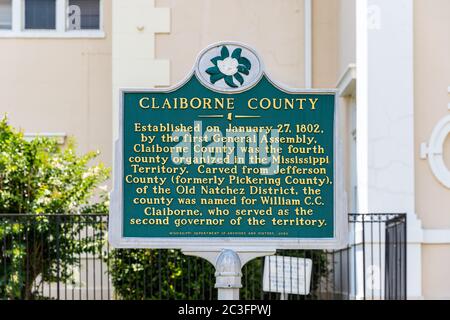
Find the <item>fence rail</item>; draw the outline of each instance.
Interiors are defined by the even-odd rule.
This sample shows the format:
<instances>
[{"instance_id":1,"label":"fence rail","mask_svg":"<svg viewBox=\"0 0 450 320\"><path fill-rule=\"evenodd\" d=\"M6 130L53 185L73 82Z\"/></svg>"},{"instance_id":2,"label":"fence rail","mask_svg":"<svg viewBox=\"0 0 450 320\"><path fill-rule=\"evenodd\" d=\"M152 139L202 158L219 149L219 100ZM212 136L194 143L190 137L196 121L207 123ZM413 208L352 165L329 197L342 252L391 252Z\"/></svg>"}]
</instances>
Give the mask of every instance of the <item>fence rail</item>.
<instances>
[{"instance_id":1,"label":"fence rail","mask_svg":"<svg viewBox=\"0 0 450 320\"><path fill-rule=\"evenodd\" d=\"M51 299L74 300L149 299L182 299L211 300L216 298L214 267L203 259L185 256L178 250L147 250L139 249L115 250L109 247L107 236L108 215L102 214L76 215L54 214L49 215L27 214L0 214L0 299ZM349 214L349 244L345 249L333 251L303 250L278 250L275 260L255 259L244 266L241 294L242 299L290 299L294 300L329 299L356 299L393 300L406 299L406 214ZM308 279L308 261L311 261L311 275ZM266 291L262 288L266 271ZM290 278L295 272L296 278Z\"/></svg>"}]
</instances>

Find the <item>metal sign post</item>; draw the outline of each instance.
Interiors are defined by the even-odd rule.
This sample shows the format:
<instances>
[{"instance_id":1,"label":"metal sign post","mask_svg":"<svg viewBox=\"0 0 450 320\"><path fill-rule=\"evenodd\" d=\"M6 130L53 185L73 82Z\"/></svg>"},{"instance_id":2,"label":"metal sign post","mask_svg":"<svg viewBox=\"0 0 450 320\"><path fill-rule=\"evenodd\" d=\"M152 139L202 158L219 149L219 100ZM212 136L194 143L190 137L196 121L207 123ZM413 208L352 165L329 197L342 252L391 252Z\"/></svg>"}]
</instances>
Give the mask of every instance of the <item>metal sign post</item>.
<instances>
[{"instance_id":1,"label":"metal sign post","mask_svg":"<svg viewBox=\"0 0 450 320\"><path fill-rule=\"evenodd\" d=\"M221 251L204 252L200 251L182 251L186 255L200 257L208 261L215 266L216 283L214 287L218 289L218 300L239 300L239 291L242 287L241 279L242 277L242 267L248 262L256 258L275 254L275 251L259 252L237 252L233 250L225 249Z\"/></svg>"},{"instance_id":2,"label":"metal sign post","mask_svg":"<svg viewBox=\"0 0 450 320\"><path fill-rule=\"evenodd\" d=\"M177 86L164 89L122 89L119 122L119 138L115 146L114 177L114 190L111 197L110 242L116 248L129 248L180 249L186 254L205 258L216 267L216 284L220 299L238 299L241 285L241 269L250 259L274 254L277 249L334 249L344 247L347 240L343 173L341 163L341 147L335 90L297 90L276 83L264 71L262 60L255 50L237 42L225 42L210 46L200 53L193 71Z\"/></svg>"}]
</instances>

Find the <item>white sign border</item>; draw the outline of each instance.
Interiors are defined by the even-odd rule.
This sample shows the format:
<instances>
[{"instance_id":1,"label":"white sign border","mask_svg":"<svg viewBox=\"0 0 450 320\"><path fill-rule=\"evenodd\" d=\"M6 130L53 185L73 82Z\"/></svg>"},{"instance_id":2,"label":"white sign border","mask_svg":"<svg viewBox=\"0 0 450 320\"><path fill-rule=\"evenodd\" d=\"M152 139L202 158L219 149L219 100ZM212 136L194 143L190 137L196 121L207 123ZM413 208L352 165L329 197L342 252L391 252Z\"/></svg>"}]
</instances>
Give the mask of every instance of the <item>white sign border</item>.
<instances>
[{"instance_id":1,"label":"white sign border","mask_svg":"<svg viewBox=\"0 0 450 320\"><path fill-rule=\"evenodd\" d=\"M141 248L164 249L180 249L184 251L219 251L226 249L242 252L263 251L270 251L280 249L309 249L326 250L341 249L347 246L348 240L348 215L346 211L346 199L344 191L345 180L342 167L343 161L343 149L340 137L340 126L337 91L336 89L293 89L272 80L265 70L261 71L261 76L255 85L265 76L279 90L292 94L311 94L334 95L335 99L334 118L334 178L333 182L334 190L334 237L330 238L255 238L251 237L229 238L211 238L205 237L181 238L139 238L123 237L123 175L124 171L123 156L123 136L124 130L123 125L124 97L125 93L169 93L178 89L188 82L196 73L198 58L195 67L184 80L172 87L152 89L139 88L129 89L120 89L119 128L119 137L114 146L113 187L110 203L109 236L109 243L116 248ZM254 52L256 51L243 44L236 42L226 41L211 45L206 49L222 45L232 44L248 48ZM228 93L235 94L240 92L234 91ZM243 91L251 90L252 86Z\"/></svg>"}]
</instances>

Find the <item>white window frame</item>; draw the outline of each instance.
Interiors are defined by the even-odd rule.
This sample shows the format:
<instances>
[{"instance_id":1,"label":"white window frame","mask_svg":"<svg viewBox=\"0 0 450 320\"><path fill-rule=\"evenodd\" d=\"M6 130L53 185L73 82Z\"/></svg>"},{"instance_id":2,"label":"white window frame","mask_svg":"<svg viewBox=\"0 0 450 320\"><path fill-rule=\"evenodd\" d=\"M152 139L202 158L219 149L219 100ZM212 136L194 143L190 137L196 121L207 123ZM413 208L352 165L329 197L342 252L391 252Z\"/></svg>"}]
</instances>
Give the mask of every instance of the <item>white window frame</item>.
<instances>
[{"instance_id":1,"label":"white window frame","mask_svg":"<svg viewBox=\"0 0 450 320\"><path fill-rule=\"evenodd\" d=\"M51 30L25 29L25 0L12 0L12 26L11 30L0 30L0 38L105 38L104 25L104 12L103 8L104 4L104 0L100 0L100 19L99 24L100 28L97 30L67 30L67 11L69 0L56 0L56 28Z\"/></svg>"}]
</instances>

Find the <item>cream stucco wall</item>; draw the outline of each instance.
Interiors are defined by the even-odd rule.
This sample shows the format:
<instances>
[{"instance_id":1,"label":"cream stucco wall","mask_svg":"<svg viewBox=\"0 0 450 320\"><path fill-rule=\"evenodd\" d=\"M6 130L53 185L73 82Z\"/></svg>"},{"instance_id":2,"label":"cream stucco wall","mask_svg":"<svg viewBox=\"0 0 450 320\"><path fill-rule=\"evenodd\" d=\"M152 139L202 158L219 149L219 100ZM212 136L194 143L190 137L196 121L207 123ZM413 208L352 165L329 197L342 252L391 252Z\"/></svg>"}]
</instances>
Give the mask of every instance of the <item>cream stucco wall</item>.
<instances>
[{"instance_id":1,"label":"cream stucco wall","mask_svg":"<svg viewBox=\"0 0 450 320\"><path fill-rule=\"evenodd\" d=\"M435 229L440 229L438 237L433 237L433 243L423 245L422 253L423 275L422 281L423 289L423 296L427 299L450 299L450 280L449 276L450 262L450 189L445 188L433 175L427 161L420 159L419 154L420 143L429 141L432 130L440 119L450 114L448 107L450 100L448 89L450 85L450 44L448 40L450 29L450 2L446 0L434 0L432 5L427 0L415 0L415 51L415 134L416 162L415 168L416 176L416 209L425 229L432 233ZM450 140L448 136L445 146L445 156L447 165L450 171Z\"/></svg>"},{"instance_id":2,"label":"cream stucco wall","mask_svg":"<svg viewBox=\"0 0 450 320\"><path fill-rule=\"evenodd\" d=\"M450 246L448 245L432 244L434 245L424 245L422 251L423 252L422 259L423 276L422 280L423 288L423 295L426 300L441 300L446 299L450 300L450 279L449 275L450 265Z\"/></svg>"},{"instance_id":3,"label":"cream stucco wall","mask_svg":"<svg viewBox=\"0 0 450 320\"><path fill-rule=\"evenodd\" d=\"M149 88L157 86L165 86L169 85L169 61L164 59L157 59L155 55L155 38L157 33L166 33L170 31L170 10L167 8L155 8L155 0L131 0L123 1L115 0L113 3L113 10L112 14L113 24L112 30L113 38L112 70L113 128L112 140L116 140L118 136L120 89L135 88Z\"/></svg>"},{"instance_id":4,"label":"cream stucco wall","mask_svg":"<svg viewBox=\"0 0 450 320\"><path fill-rule=\"evenodd\" d=\"M415 0L415 7L415 136L416 158L416 199L417 211L426 229L450 229L450 190L444 187L433 175L427 161L420 159L419 147L422 142L428 142L434 127L441 118L450 114L448 107L450 96L448 89L450 85L450 42L448 41L450 29L450 2L445 0L434 0L432 7L427 0ZM447 159L450 151L450 139L447 139L446 147Z\"/></svg>"},{"instance_id":5,"label":"cream stucco wall","mask_svg":"<svg viewBox=\"0 0 450 320\"><path fill-rule=\"evenodd\" d=\"M313 67L313 87L320 88L334 88L340 76L339 71L339 23L340 1L318 0L312 0L313 16Z\"/></svg>"},{"instance_id":6,"label":"cream stucco wall","mask_svg":"<svg viewBox=\"0 0 450 320\"><path fill-rule=\"evenodd\" d=\"M338 44L339 50L338 73L340 77L346 70L349 65L356 63L356 0L339 0L339 33L338 37L339 45Z\"/></svg>"},{"instance_id":7,"label":"cream stucco wall","mask_svg":"<svg viewBox=\"0 0 450 320\"><path fill-rule=\"evenodd\" d=\"M104 1L103 15L103 26L106 34L106 38L90 39L70 39L66 38L40 39L0 38L0 113L7 113L13 125L31 133L50 133L61 132L77 138L80 153L99 149L102 153L100 159L111 165L111 44L111 1Z\"/></svg>"},{"instance_id":8,"label":"cream stucco wall","mask_svg":"<svg viewBox=\"0 0 450 320\"><path fill-rule=\"evenodd\" d=\"M337 65L335 69L339 82L337 85L339 90L345 90L345 93L341 93L340 103L341 115L341 122L343 138L344 156L347 198L348 202L348 212L357 212L356 201L357 203L356 188L356 151L356 143L354 137L356 126L356 111L353 109L356 108L356 88L354 76L354 70L350 70L356 63L356 0L338 0L338 9L337 22L333 22L337 27Z\"/></svg>"},{"instance_id":9,"label":"cream stucco wall","mask_svg":"<svg viewBox=\"0 0 450 320\"><path fill-rule=\"evenodd\" d=\"M275 1L269 0L236 0L220 1L198 0L157 0L157 7L167 7L171 9L171 30L170 34L157 35L156 47L157 57L170 60L171 66L170 81L172 85L183 79L192 68L198 53L207 46L215 42L227 40L243 42L255 48L262 57L267 70L272 77L292 87L304 87L304 0L296 0Z\"/></svg>"},{"instance_id":10,"label":"cream stucco wall","mask_svg":"<svg viewBox=\"0 0 450 320\"><path fill-rule=\"evenodd\" d=\"M242 0L220 1L196 0L187 1L179 0L156 0L156 6L171 9L171 32L167 34L159 34L156 38L156 58L171 60L171 85L179 82L191 69L197 55L203 48L212 43L225 40L233 40L247 43L256 49L263 58L266 69L272 77L292 87L305 87L305 11L304 0L275 1L271 0ZM339 50L340 16L354 18L354 0L331 1L327 0L313 0L312 5L312 51L313 87L334 88L341 71L338 65L341 59L343 64L354 59L354 37L348 29L342 29L346 49ZM232 13L228 13L231 7Z\"/></svg>"}]
</instances>

